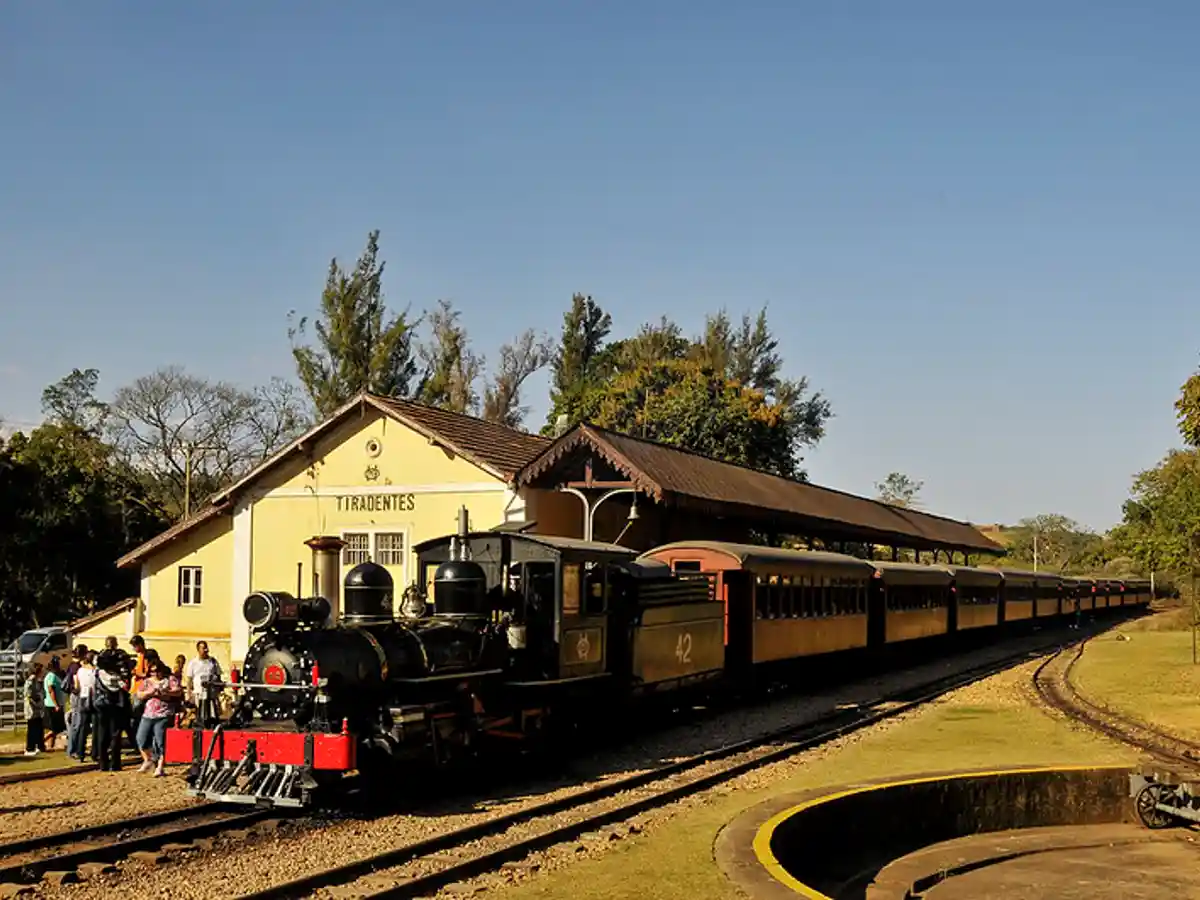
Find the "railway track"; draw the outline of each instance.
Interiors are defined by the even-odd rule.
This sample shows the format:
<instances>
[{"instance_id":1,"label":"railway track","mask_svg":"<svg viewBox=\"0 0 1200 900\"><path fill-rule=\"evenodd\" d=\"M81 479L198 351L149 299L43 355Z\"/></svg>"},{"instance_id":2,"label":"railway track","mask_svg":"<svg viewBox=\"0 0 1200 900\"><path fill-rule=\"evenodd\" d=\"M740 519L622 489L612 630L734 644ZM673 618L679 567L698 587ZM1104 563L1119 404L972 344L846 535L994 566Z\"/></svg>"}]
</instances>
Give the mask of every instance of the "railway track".
<instances>
[{"instance_id":1,"label":"railway track","mask_svg":"<svg viewBox=\"0 0 1200 900\"><path fill-rule=\"evenodd\" d=\"M195 842L234 830L259 826L278 814L267 810L229 811L216 804L203 803L192 806L106 823L82 826L70 831L46 835L0 844L0 884L31 885L50 875L90 875L89 866L109 866L140 853L158 853L168 848L179 849L189 844L199 847Z\"/></svg>"},{"instance_id":2,"label":"railway track","mask_svg":"<svg viewBox=\"0 0 1200 900\"><path fill-rule=\"evenodd\" d=\"M1076 688L1071 677L1075 666L1082 657L1090 636L1060 649L1034 671L1033 684L1038 697L1045 705L1090 728L1126 745L1139 749L1161 762L1184 765L1194 768L1200 765L1200 744L1181 738L1153 725L1135 720L1084 697Z\"/></svg>"},{"instance_id":3,"label":"railway track","mask_svg":"<svg viewBox=\"0 0 1200 900\"><path fill-rule=\"evenodd\" d=\"M541 803L345 864L311 874L242 896L241 900L279 900L320 895L325 889L338 888L340 894L374 898L403 898L428 896L445 887L519 862L532 853L589 836L640 814L717 786L762 767L783 760L837 738L913 710L952 691L1044 654L1044 650L1023 652L837 712L800 726L791 726L592 787L552 801ZM615 831L600 839L615 839Z\"/></svg>"}]
</instances>

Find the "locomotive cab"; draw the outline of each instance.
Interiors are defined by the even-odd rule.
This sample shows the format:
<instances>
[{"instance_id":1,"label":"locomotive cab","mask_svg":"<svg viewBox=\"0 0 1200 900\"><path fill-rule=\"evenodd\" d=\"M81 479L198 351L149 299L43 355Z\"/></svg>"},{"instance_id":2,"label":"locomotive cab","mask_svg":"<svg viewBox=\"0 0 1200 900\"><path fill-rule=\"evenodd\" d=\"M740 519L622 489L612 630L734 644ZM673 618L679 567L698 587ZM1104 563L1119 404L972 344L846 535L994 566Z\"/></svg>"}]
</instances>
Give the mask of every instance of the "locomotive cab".
<instances>
[{"instance_id":1,"label":"locomotive cab","mask_svg":"<svg viewBox=\"0 0 1200 900\"><path fill-rule=\"evenodd\" d=\"M417 544L419 578L431 600L434 617L480 616L502 628L507 638L509 683L525 687L597 678L609 672L610 602L621 593L613 590L620 582L620 566L636 557L634 551L619 546L552 536L497 531L461 533Z\"/></svg>"}]
</instances>

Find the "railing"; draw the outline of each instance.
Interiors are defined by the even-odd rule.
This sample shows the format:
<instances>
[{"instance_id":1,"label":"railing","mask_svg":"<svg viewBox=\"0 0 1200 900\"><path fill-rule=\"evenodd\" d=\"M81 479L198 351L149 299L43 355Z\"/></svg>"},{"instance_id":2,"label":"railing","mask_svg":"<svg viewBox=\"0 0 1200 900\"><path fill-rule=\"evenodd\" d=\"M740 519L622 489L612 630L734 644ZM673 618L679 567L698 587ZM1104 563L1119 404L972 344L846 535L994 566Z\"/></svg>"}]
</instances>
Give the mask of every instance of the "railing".
<instances>
[{"instance_id":1,"label":"railing","mask_svg":"<svg viewBox=\"0 0 1200 900\"><path fill-rule=\"evenodd\" d=\"M0 729L17 727L24 724L23 680L20 663L16 661L0 661Z\"/></svg>"}]
</instances>

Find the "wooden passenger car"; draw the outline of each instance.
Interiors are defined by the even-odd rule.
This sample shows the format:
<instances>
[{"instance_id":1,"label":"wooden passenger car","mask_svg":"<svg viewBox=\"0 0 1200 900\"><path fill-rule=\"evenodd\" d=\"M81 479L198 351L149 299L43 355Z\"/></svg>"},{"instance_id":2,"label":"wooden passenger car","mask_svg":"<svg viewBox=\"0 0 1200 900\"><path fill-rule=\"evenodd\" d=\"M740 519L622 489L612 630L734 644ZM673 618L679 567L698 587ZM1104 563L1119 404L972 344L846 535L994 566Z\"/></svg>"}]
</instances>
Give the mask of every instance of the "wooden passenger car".
<instances>
[{"instance_id":1,"label":"wooden passenger car","mask_svg":"<svg viewBox=\"0 0 1200 900\"><path fill-rule=\"evenodd\" d=\"M1061 601L1060 594L1062 582L1062 577L1056 574L1039 572L1034 574L1035 592L1036 597L1035 606L1035 617L1041 619L1057 617L1061 610Z\"/></svg>"},{"instance_id":2,"label":"wooden passenger car","mask_svg":"<svg viewBox=\"0 0 1200 900\"><path fill-rule=\"evenodd\" d=\"M1148 605L1152 599L1151 592L1151 585L1148 580L1140 579L1131 579L1126 582L1126 603L1131 605L1144 606Z\"/></svg>"},{"instance_id":3,"label":"wooden passenger car","mask_svg":"<svg viewBox=\"0 0 1200 900\"><path fill-rule=\"evenodd\" d=\"M952 574L945 567L903 563L872 562L876 572L876 592L880 597L885 614L882 618L883 632L880 636L884 642L889 643L946 635L949 631Z\"/></svg>"},{"instance_id":4,"label":"wooden passenger car","mask_svg":"<svg viewBox=\"0 0 1200 900\"><path fill-rule=\"evenodd\" d=\"M952 615L951 631L960 631L999 625L1000 601L1004 578L998 571L959 566L943 566L952 576L952 590L954 602L950 607Z\"/></svg>"},{"instance_id":5,"label":"wooden passenger car","mask_svg":"<svg viewBox=\"0 0 1200 900\"><path fill-rule=\"evenodd\" d=\"M1077 586L1077 601L1081 610L1085 612L1095 609L1095 583L1094 579L1086 577L1074 578Z\"/></svg>"},{"instance_id":6,"label":"wooden passenger car","mask_svg":"<svg viewBox=\"0 0 1200 900\"><path fill-rule=\"evenodd\" d=\"M1036 584L1033 573L1011 569L992 569L988 567L992 571L997 571L1003 576L1002 599L1001 603L1002 621L1006 623L1033 618L1036 593Z\"/></svg>"},{"instance_id":7,"label":"wooden passenger car","mask_svg":"<svg viewBox=\"0 0 1200 900\"><path fill-rule=\"evenodd\" d=\"M868 642L868 595L875 568L871 563L840 554L784 549L716 541L676 542L650 550L640 558L654 558L670 565L676 573L694 572L710 578L715 596L725 604L727 652L730 666L736 668L865 647Z\"/></svg>"}]
</instances>

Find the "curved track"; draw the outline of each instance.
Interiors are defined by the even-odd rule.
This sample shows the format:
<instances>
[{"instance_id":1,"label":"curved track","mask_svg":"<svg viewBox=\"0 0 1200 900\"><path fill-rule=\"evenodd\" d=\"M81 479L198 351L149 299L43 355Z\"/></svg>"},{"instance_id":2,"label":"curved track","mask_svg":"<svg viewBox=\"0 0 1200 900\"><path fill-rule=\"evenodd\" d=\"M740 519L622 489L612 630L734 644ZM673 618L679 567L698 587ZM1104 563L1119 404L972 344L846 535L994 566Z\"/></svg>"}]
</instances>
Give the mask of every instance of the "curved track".
<instances>
[{"instance_id":1,"label":"curved track","mask_svg":"<svg viewBox=\"0 0 1200 900\"><path fill-rule=\"evenodd\" d=\"M647 810L666 805L863 728L910 711L952 691L1042 654L1026 652L926 683L917 688L883 697L871 704L847 709L801 726L782 729L594 787L585 788L567 797L536 805L334 868L309 875L245 896L242 900L278 900L310 896L327 888L339 887L358 896L377 898L417 897L432 894L441 888L518 862L530 853L579 838L625 820Z\"/></svg>"},{"instance_id":2,"label":"curved track","mask_svg":"<svg viewBox=\"0 0 1200 900\"><path fill-rule=\"evenodd\" d=\"M160 852L169 845L179 846L237 829L244 829L265 822L272 814L266 810L228 811L215 804L204 803L135 818L83 827L66 832L29 838L0 845L0 884L34 884L49 873L77 873L89 864L113 864L140 852ZM53 852L61 848L71 848L64 852Z\"/></svg>"},{"instance_id":3,"label":"curved track","mask_svg":"<svg viewBox=\"0 0 1200 900\"><path fill-rule=\"evenodd\" d=\"M1085 638L1061 649L1038 666L1033 677L1033 686L1040 700L1047 706L1086 726L1119 742L1143 751L1161 762L1184 765L1193 768L1200 767L1200 744L1181 738L1153 725L1133 719L1084 697L1076 688L1070 676L1082 655L1090 638Z\"/></svg>"}]
</instances>

